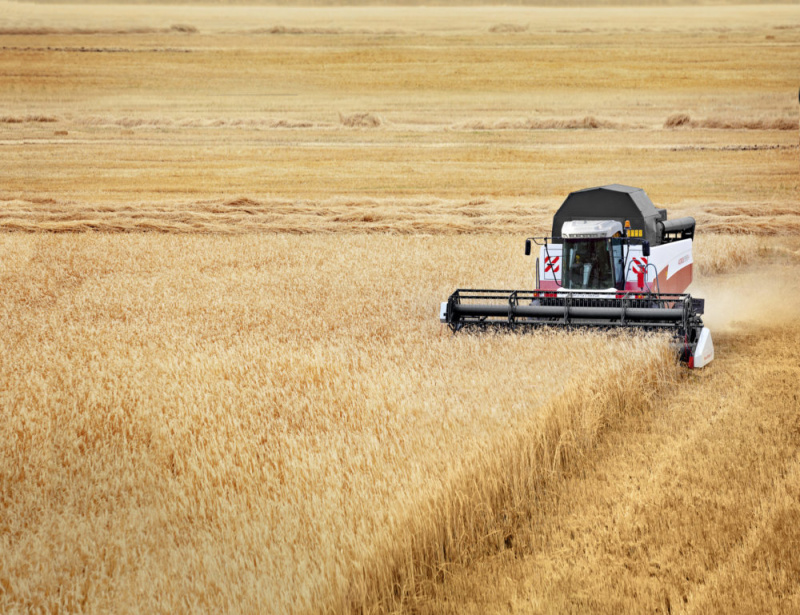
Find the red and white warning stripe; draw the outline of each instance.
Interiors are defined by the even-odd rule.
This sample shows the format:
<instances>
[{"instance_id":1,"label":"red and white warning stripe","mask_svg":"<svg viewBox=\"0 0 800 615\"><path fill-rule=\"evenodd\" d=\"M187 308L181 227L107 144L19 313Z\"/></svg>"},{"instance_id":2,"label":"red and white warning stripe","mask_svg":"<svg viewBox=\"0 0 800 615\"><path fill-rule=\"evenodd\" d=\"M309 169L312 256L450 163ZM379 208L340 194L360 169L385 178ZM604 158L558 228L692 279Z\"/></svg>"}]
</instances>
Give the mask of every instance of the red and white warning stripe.
<instances>
[{"instance_id":1,"label":"red and white warning stripe","mask_svg":"<svg viewBox=\"0 0 800 615\"><path fill-rule=\"evenodd\" d=\"M645 257L635 257L631 260L633 260L632 270L637 275L646 273L647 268L648 264L648 259Z\"/></svg>"},{"instance_id":2,"label":"red and white warning stripe","mask_svg":"<svg viewBox=\"0 0 800 615\"><path fill-rule=\"evenodd\" d=\"M553 274L558 273L560 269L560 265L558 263L560 258L559 256L551 257L547 256L545 259L545 272L552 272Z\"/></svg>"}]
</instances>

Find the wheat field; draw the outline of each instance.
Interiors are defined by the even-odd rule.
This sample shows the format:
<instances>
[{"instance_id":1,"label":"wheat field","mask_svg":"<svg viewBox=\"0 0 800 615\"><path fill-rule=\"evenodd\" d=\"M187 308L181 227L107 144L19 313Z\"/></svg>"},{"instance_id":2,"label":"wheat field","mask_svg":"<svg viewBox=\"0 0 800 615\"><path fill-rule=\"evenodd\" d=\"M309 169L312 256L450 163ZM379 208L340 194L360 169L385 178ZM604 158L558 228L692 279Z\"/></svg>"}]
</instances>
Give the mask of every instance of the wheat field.
<instances>
[{"instance_id":1,"label":"wheat field","mask_svg":"<svg viewBox=\"0 0 800 615\"><path fill-rule=\"evenodd\" d=\"M591 8L515 7L328 7L19 3L0 0L0 414L0 612L425 612L790 612L800 606L798 430L800 195L796 66L800 65L800 10L794 5ZM705 371L687 372L662 337L553 332L454 336L437 322L438 304L458 287L531 288L533 263L521 253L525 237L548 233L553 212L571 190L615 182L640 186L673 217L692 214L698 222L693 293L706 298L706 322L714 332L718 358Z\"/></svg>"},{"instance_id":2,"label":"wheat field","mask_svg":"<svg viewBox=\"0 0 800 615\"><path fill-rule=\"evenodd\" d=\"M483 471L481 460L501 444L523 446L521 433L536 432L538 421L562 419L535 412L547 396L531 393L543 387L553 396L570 389L557 366L574 365L569 380L587 378L593 368L621 372L628 362L608 355L608 342L587 334L565 344L560 335L450 337L431 314L437 298L478 262L472 244L410 239L385 252L383 238L342 237L335 243L319 239L251 237L230 239L94 236L29 238L17 235L3 241L3 260L9 270L26 271L26 280L8 281L2 319L11 335L4 336L4 467L12 469L5 501L4 573L19 582L12 595L25 596L28 583L36 590L24 604L33 608L80 607L111 609L119 603L175 611L188 597L209 610L323 610L333 597L337 605L358 604L376 574L390 578L408 552L431 547L417 542L437 536L453 555L502 527L493 473ZM673 366L658 342L624 339L611 344L639 360L646 378L674 378ZM557 440L526 444L547 460L572 443ZM466 257L463 267L443 281L435 264L451 255ZM342 271L342 257L366 264L357 271ZM600 397L622 394L600 382L593 393ZM602 421L602 407L596 418L586 413L563 420ZM31 510L40 520L31 528Z\"/></svg>"}]
</instances>

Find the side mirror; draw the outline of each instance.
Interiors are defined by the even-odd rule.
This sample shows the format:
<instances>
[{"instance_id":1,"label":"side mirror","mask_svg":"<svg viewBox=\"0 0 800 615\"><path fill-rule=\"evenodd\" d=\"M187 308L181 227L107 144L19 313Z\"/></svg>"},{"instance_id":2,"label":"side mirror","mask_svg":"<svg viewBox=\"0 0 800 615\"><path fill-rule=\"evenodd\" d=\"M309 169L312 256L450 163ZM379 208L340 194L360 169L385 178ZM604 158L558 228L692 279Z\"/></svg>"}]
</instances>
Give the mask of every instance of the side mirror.
<instances>
[{"instance_id":1,"label":"side mirror","mask_svg":"<svg viewBox=\"0 0 800 615\"><path fill-rule=\"evenodd\" d=\"M530 239L526 239L525 246L525 255L528 256L531 254L531 241Z\"/></svg>"},{"instance_id":2,"label":"side mirror","mask_svg":"<svg viewBox=\"0 0 800 615\"><path fill-rule=\"evenodd\" d=\"M643 241L642 242L642 254L645 258L650 256L650 245L649 241L645 240Z\"/></svg>"}]
</instances>

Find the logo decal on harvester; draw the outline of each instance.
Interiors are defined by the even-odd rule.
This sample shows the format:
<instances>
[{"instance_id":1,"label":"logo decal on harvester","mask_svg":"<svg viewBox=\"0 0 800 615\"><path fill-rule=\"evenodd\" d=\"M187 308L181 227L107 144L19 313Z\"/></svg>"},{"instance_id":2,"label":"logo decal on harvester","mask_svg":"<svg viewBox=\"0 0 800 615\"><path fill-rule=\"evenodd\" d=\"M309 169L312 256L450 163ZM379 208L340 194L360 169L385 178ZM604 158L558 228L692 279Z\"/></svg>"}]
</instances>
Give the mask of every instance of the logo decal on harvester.
<instances>
[{"instance_id":1,"label":"logo decal on harvester","mask_svg":"<svg viewBox=\"0 0 800 615\"><path fill-rule=\"evenodd\" d=\"M634 257L632 269L635 274L642 274L646 272L648 261L647 257Z\"/></svg>"},{"instance_id":2,"label":"logo decal on harvester","mask_svg":"<svg viewBox=\"0 0 800 615\"><path fill-rule=\"evenodd\" d=\"M558 262L560 258L559 256L553 257L545 257L545 272L549 272L558 273L560 269Z\"/></svg>"}]
</instances>

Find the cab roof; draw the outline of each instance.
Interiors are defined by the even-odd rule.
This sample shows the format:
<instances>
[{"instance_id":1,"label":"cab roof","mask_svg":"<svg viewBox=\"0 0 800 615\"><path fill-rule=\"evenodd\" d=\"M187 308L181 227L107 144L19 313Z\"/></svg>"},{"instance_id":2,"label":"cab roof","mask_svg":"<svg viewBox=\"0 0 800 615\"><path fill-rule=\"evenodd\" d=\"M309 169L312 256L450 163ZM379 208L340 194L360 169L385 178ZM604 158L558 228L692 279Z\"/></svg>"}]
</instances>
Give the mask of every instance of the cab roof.
<instances>
[{"instance_id":1,"label":"cab roof","mask_svg":"<svg viewBox=\"0 0 800 615\"><path fill-rule=\"evenodd\" d=\"M570 193L554 216L553 222L552 235L559 242L562 235L562 227L565 222L577 220L615 220L624 225L626 220L631 222L631 230L635 231L642 230L641 237L650 241L651 245L657 245L659 236L656 222L666 220L666 210L657 208L641 188L618 184L611 184L603 186L583 189Z\"/></svg>"}]
</instances>

